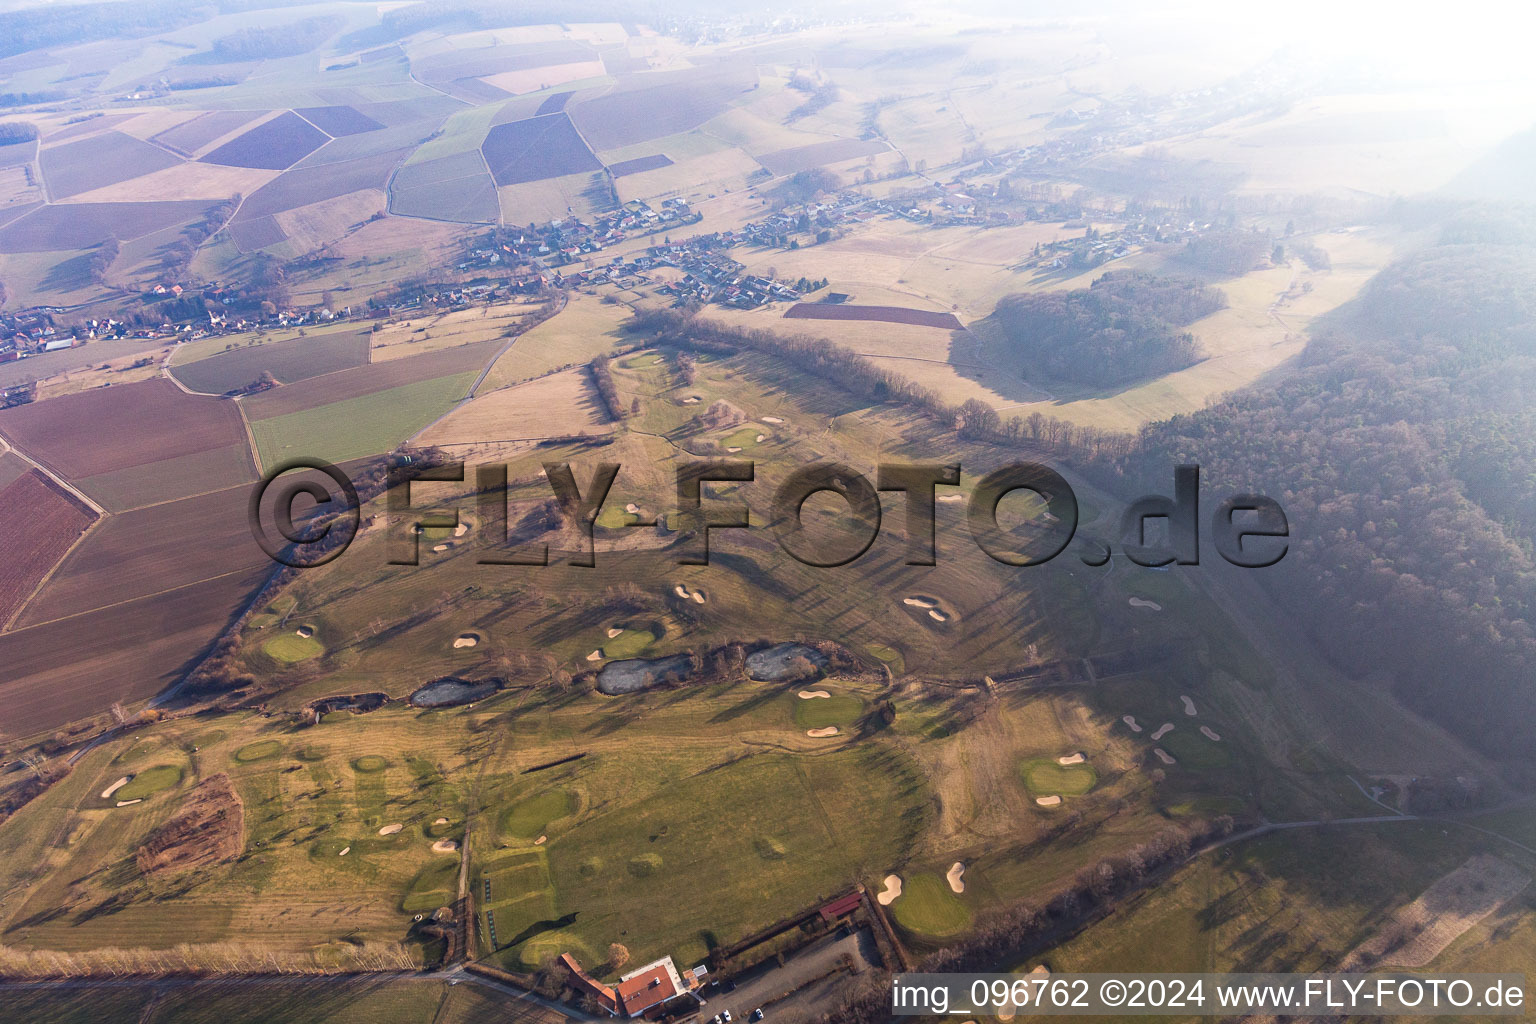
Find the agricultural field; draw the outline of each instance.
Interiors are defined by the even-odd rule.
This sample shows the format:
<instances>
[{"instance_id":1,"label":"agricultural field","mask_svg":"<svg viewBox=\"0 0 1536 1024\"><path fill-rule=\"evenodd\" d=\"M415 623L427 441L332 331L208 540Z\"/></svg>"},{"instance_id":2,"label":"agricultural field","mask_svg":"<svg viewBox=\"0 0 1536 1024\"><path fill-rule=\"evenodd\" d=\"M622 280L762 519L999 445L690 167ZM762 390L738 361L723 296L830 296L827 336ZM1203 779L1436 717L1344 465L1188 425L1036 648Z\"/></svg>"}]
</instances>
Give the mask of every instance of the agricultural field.
<instances>
[{"instance_id":1,"label":"agricultural field","mask_svg":"<svg viewBox=\"0 0 1536 1024\"><path fill-rule=\"evenodd\" d=\"M192 158L208 146L264 115L260 111L237 110L215 110L201 113L178 125L166 129L151 137L152 141Z\"/></svg>"},{"instance_id":2,"label":"agricultural field","mask_svg":"<svg viewBox=\"0 0 1536 1024\"><path fill-rule=\"evenodd\" d=\"M775 175L790 175L802 171L850 160L868 157L888 151L886 143L873 140L851 139L837 139L760 154L755 159Z\"/></svg>"},{"instance_id":3,"label":"agricultural field","mask_svg":"<svg viewBox=\"0 0 1536 1024\"><path fill-rule=\"evenodd\" d=\"M466 339L451 347L363 365L297 381L292 384L251 395L241 400L241 406L247 419L253 422L317 408L335 402L364 397L393 388L450 376L477 373L505 343L499 340L470 341Z\"/></svg>"},{"instance_id":4,"label":"agricultural field","mask_svg":"<svg viewBox=\"0 0 1536 1024\"><path fill-rule=\"evenodd\" d=\"M750 63L728 61L714 67L627 76L616 85L593 96L579 95L564 107L588 144L598 151L615 149L692 130L716 116L754 87L757 78Z\"/></svg>"},{"instance_id":5,"label":"agricultural field","mask_svg":"<svg viewBox=\"0 0 1536 1024\"><path fill-rule=\"evenodd\" d=\"M0 515L17 530L12 534L13 548L0 573L0 629L11 621L59 561L96 519L96 512L39 471L34 469L0 486Z\"/></svg>"},{"instance_id":6,"label":"agricultural field","mask_svg":"<svg viewBox=\"0 0 1536 1024\"><path fill-rule=\"evenodd\" d=\"M447 412L464 397L478 374L467 372L422 379L290 411L274 411L272 407L263 407L264 416L250 418L251 429L263 466L273 466L293 457L321 458L336 464L390 451ZM408 360L397 360L393 365L401 365Z\"/></svg>"},{"instance_id":7,"label":"agricultural field","mask_svg":"<svg viewBox=\"0 0 1536 1024\"><path fill-rule=\"evenodd\" d=\"M290 167L327 142L330 136L295 112L288 111L245 132L236 138L205 154L200 159L205 162L232 166L280 170Z\"/></svg>"},{"instance_id":8,"label":"agricultural field","mask_svg":"<svg viewBox=\"0 0 1536 1024\"><path fill-rule=\"evenodd\" d=\"M180 164L178 158L162 149L124 134L110 131L81 140L43 149L39 157L43 178L51 198L57 201Z\"/></svg>"},{"instance_id":9,"label":"agricultural field","mask_svg":"<svg viewBox=\"0 0 1536 1024\"><path fill-rule=\"evenodd\" d=\"M500 124L492 127L480 149L497 187L600 170L601 165L564 112Z\"/></svg>"},{"instance_id":10,"label":"agricultural field","mask_svg":"<svg viewBox=\"0 0 1536 1024\"><path fill-rule=\"evenodd\" d=\"M521 334L513 345L495 361L486 377L481 393L538 378L557 370L590 362L595 356L609 353L626 342L623 332L632 310L620 303L608 303L587 295L572 295L558 313Z\"/></svg>"},{"instance_id":11,"label":"agricultural field","mask_svg":"<svg viewBox=\"0 0 1536 1024\"><path fill-rule=\"evenodd\" d=\"M484 391L412 439L414 443L444 447L458 457L474 462L502 450L507 444L523 444L553 436L600 435L613 428L585 368L558 371L524 383Z\"/></svg>"},{"instance_id":12,"label":"agricultural field","mask_svg":"<svg viewBox=\"0 0 1536 1024\"><path fill-rule=\"evenodd\" d=\"M237 572L260 568L267 559L250 540L247 508L251 492L248 486L237 486L108 516L57 566L47 586L18 619L17 626L28 626L75 616L99 607L159 594Z\"/></svg>"},{"instance_id":13,"label":"agricultural field","mask_svg":"<svg viewBox=\"0 0 1536 1024\"><path fill-rule=\"evenodd\" d=\"M194 360L176 360L171 370L172 376L190 390L207 394L218 394L245 387L267 372L283 384L363 365L369 361L369 330L347 325L342 329L288 341L268 342L260 336L234 339L225 343L230 350Z\"/></svg>"},{"instance_id":14,"label":"agricultural field","mask_svg":"<svg viewBox=\"0 0 1536 1024\"><path fill-rule=\"evenodd\" d=\"M784 313L786 319L871 321L919 326L947 330L959 330L962 326L953 314L900 307L833 304L817 303L796 303Z\"/></svg>"},{"instance_id":15,"label":"agricultural field","mask_svg":"<svg viewBox=\"0 0 1536 1024\"><path fill-rule=\"evenodd\" d=\"M245 433L235 404L223 399L185 394L170 380L156 379L59 397L52 400L0 411L0 435L66 477L75 480L214 450L224 450L244 444Z\"/></svg>"}]
</instances>

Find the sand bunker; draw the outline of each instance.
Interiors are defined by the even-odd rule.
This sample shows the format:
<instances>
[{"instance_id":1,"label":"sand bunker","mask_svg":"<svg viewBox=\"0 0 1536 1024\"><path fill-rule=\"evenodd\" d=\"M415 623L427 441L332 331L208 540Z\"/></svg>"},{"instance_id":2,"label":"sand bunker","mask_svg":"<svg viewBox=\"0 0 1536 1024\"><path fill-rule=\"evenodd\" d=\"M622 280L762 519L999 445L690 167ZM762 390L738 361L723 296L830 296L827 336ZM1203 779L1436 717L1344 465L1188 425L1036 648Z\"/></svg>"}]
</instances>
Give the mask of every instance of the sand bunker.
<instances>
[{"instance_id":1,"label":"sand bunker","mask_svg":"<svg viewBox=\"0 0 1536 1024\"><path fill-rule=\"evenodd\" d=\"M765 440L766 434L758 433L755 438L755 443L760 443Z\"/></svg>"},{"instance_id":2,"label":"sand bunker","mask_svg":"<svg viewBox=\"0 0 1536 1024\"><path fill-rule=\"evenodd\" d=\"M346 856L350 851L350 846L344 848L338 853L338 857Z\"/></svg>"},{"instance_id":3,"label":"sand bunker","mask_svg":"<svg viewBox=\"0 0 1536 1024\"><path fill-rule=\"evenodd\" d=\"M1049 795L1045 796L1037 797L1035 801L1039 806L1046 807L1054 807L1062 804L1062 798L1058 795Z\"/></svg>"},{"instance_id":4,"label":"sand bunker","mask_svg":"<svg viewBox=\"0 0 1536 1024\"><path fill-rule=\"evenodd\" d=\"M114 794L131 780L132 776L128 775L121 778L114 783L101 793L100 798L104 800L110 799Z\"/></svg>"},{"instance_id":5,"label":"sand bunker","mask_svg":"<svg viewBox=\"0 0 1536 1024\"><path fill-rule=\"evenodd\" d=\"M295 630L295 634L301 638L311 638L314 634L314 628L307 626L301 626Z\"/></svg>"},{"instance_id":6,"label":"sand bunker","mask_svg":"<svg viewBox=\"0 0 1536 1024\"><path fill-rule=\"evenodd\" d=\"M534 840L534 845L544 845L547 841L547 835L541 835Z\"/></svg>"},{"instance_id":7,"label":"sand bunker","mask_svg":"<svg viewBox=\"0 0 1536 1024\"><path fill-rule=\"evenodd\" d=\"M585 660L592 662L602 659L602 651L598 649L588 654Z\"/></svg>"},{"instance_id":8,"label":"sand bunker","mask_svg":"<svg viewBox=\"0 0 1536 1024\"><path fill-rule=\"evenodd\" d=\"M1138 608L1146 608L1155 611L1163 610L1159 604L1148 600L1132 597L1129 601L1130 606Z\"/></svg>"},{"instance_id":9,"label":"sand bunker","mask_svg":"<svg viewBox=\"0 0 1536 1024\"><path fill-rule=\"evenodd\" d=\"M700 396L688 396L682 400L682 404L698 404L701 400Z\"/></svg>"},{"instance_id":10,"label":"sand bunker","mask_svg":"<svg viewBox=\"0 0 1536 1024\"><path fill-rule=\"evenodd\" d=\"M902 880L898 874L888 874L883 881L884 888L876 897L880 905L888 906L902 894Z\"/></svg>"},{"instance_id":11,"label":"sand bunker","mask_svg":"<svg viewBox=\"0 0 1536 1024\"><path fill-rule=\"evenodd\" d=\"M634 503L629 503L625 505L624 512L634 515L639 515L641 511L640 507Z\"/></svg>"},{"instance_id":12,"label":"sand bunker","mask_svg":"<svg viewBox=\"0 0 1536 1024\"><path fill-rule=\"evenodd\" d=\"M691 593L691 597L692 601L699 604L705 603L706 599L706 595L702 591L696 590Z\"/></svg>"},{"instance_id":13,"label":"sand bunker","mask_svg":"<svg viewBox=\"0 0 1536 1024\"><path fill-rule=\"evenodd\" d=\"M1134 732L1139 734L1142 730L1141 726L1132 715L1124 715L1121 720Z\"/></svg>"},{"instance_id":14,"label":"sand bunker","mask_svg":"<svg viewBox=\"0 0 1536 1024\"><path fill-rule=\"evenodd\" d=\"M959 894L965 891L963 877L965 870L965 865L961 862L955 862L945 875L952 892Z\"/></svg>"},{"instance_id":15,"label":"sand bunker","mask_svg":"<svg viewBox=\"0 0 1536 1024\"><path fill-rule=\"evenodd\" d=\"M930 609L928 612L929 617L934 620L940 622L944 622L948 621L947 616L936 610Z\"/></svg>"},{"instance_id":16,"label":"sand bunker","mask_svg":"<svg viewBox=\"0 0 1536 1024\"><path fill-rule=\"evenodd\" d=\"M378 830L378 835L383 836L387 836L396 834L403 830L403 825L399 823L394 823L383 827Z\"/></svg>"},{"instance_id":17,"label":"sand bunker","mask_svg":"<svg viewBox=\"0 0 1536 1024\"><path fill-rule=\"evenodd\" d=\"M903 599L903 604L924 609L933 609L937 607L937 603L934 600L917 596L912 596Z\"/></svg>"},{"instance_id":18,"label":"sand bunker","mask_svg":"<svg viewBox=\"0 0 1536 1024\"><path fill-rule=\"evenodd\" d=\"M1174 729L1173 723L1165 723L1151 734L1151 740L1157 741Z\"/></svg>"},{"instance_id":19,"label":"sand bunker","mask_svg":"<svg viewBox=\"0 0 1536 1024\"><path fill-rule=\"evenodd\" d=\"M446 543L445 543L435 545L431 550L435 553L440 553L448 550L450 546Z\"/></svg>"},{"instance_id":20,"label":"sand bunker","mask_svg":"<svg viewBox=\"0 0 1536 1024\"><path fill-rule=\"evenodd\" d=\"M431 848L434 853L444 854L457 852L458 848L457 842L450 840L440 840L433 843Z\"/></svg>"},{"instance_id":21,"label":"sand bunker","mask_svg":"<svg viewBox=\"0 0 1536 1024\"><path fill-rule=\"evenodd\" d=\"M1193 717L1197 715L1196 706L1190 697L1182 695L1178 698L1182 701L1184 707L1184 711L1187 716Z\"/></svg>"},{"instance_id":22,"label":"sand bunker","mask_svg":"<svg viewBox=\"0 0 1536 1024\"><path fill-rule=\"evenodd\" d=\"M613 639L623 634L625 630L621 628L611 628L606 631L606 634L609 639Z\"/></svg>"},{"instance_id":23,"label":"sand bunker","mask_svg":"<svg viewBox=\"0 0 1536 1024\"><path fill-rule=\"evenodd\" d=\"M433 824L437 826L445 825L449 823L449 819L445 817L441 817L436 819Z\"/></svg>"},{"instance_id":24,"label":"sand bunker","mask_svg":"<svg viewBox=\"0 0 1536 1024\"><path fill-rule=\"evenodd\" d=\"M958 503L965 500L964 494L947 494L936 497L936 501L943 503Z\"/></svg>"},{"instance_id":25,"label":"sand bunker","mask_svg":"<svg viewBox=\"0 0 1536 1024\"><path fill-rule=\"evenodd\" d=\"M1166 765L1172 765L1177 763L1174 757L1161 748L1155 748L1154 752L1159 759Z\"/></svg>"},{"instance_id":26,"label":"sand bunker","mask_svg":"<svg viewBox=\"0 0 1536 1024\"><path fill-rule=\"evenodd\" d=\"M730 453L737 453L743 450L741 447L737 446L726 447L726 451Z\"/></svg>"},{"instance_id":27,"label":"sand bunker","mask_svg":"<svg viewBox=\"0 0 1536 1024\"><path fill-rule=\"evenodd\" d=\"M1200 728L1200 732L1210 740L1219 742L1221 739L1220 735L1207 726L1202 725Z\"/></svg>"},{"instance_id":28,"label":"sand bunker","mask_svg":"<svg viewBox=\"0 0 1536 1024\"><path fill-rule=\"evenodd\" d=\"M1084 763L1086 759L1083 753L1076 752L1072 754L1058 757L1056 760L1057 765L1068 766L1075 765Z\"/></svg>"},{"instance_id":29,"label":"sand bunker","mask_svg":"<svg viewBox=\"0 0 1536 1024\"><path fill-rule=\"evenodd\" d=\"M824 728L812 729L807 731L807 736L815 738L822 738L834 736L839 734L839 728L835 726L822 727Z\"/></svg>"},{"instance_id":30,"label":"sand bunker","mask_svg":"<svg viewBox=\"0 0 1536 1024\"><path fill-rule=\"evenodd\" d=\"M689 591L687 587L681 584L679 584L674 587L674 594L679 597L686 599L689 595Z\"/></svg>"},{"instance_id":31,"label":"sand bunker","mask_svg":"<svg viewBox=\"0 0 1536 1024\"><path fill-rule=\"evenodd\" d=\"M705 603L707 597L702 590L692 590L684 584L679 584L674 587L674 594L680 598L692 601L699 604Z\"/></svg>"},{"instance_id":32,"label":"sand bunker","mask_svg":"<svg viewBox=\"0 0 1536 1024\"><path fill-rule=\"evenodd\" d=\"M461 523L456 526L454 533L454 537L462 537L468 532L469 528L468 524Z\"/></svg>"},{"instance_id":33,"label":"sand bunker","mask_svg":"<svg viewBox=\"0 0 1536 1024\"><path fill-rule=\"evenodd\" d=\"M134 805L143 801L141 797L133 800L121 801L116 802L116 806L120 808Z\"/></svg>"},{"instance_id":34,"label":"sand bunker","mask_svg":"<svg viewBox=\"0 0 1536 1024\"><path fill-rule=\"evenodd\" d=\"M797 694L800 699L830 698L831 694L827 691L823 690L802 690Z\"/></svg>"},{"instance_id":35,"label":"sand bunker","mask_svg":"<svg viewBox=\"0 0 1536 1024\"><path fill-rule=\"evenodd\" d=\"M461 635L454 640L452 645L454 649L465 648L472 648L478 645L480 639L478 634L468 633Z\"/></svg>"},{"instance_id":36,"label":"sand bunker","mask_svg":"<svg viewBox=\"0 0 1536 1024\"><path fill-rule=\"evenodd\" d=\"M762 418L763 422L774 424L780 424L784 422L783 418L772 416L764 416Z\"/></svg>"}]
</instances>

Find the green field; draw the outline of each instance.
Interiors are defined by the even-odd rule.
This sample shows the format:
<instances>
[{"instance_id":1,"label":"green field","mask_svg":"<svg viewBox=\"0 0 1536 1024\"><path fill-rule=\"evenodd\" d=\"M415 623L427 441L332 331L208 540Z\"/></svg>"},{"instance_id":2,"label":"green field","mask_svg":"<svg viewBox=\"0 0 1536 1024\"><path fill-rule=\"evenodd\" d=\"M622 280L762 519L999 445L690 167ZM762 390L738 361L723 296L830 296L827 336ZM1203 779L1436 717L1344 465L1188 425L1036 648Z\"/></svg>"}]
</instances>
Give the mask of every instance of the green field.
<instances>
[{"instance_id":1,"label":"green field","mask_svg":"<svg viewBox=\"0 0 1536 1024\"><path fill-rule=\"evenodd\" d=\"M137 774L113 795L117 801L141 800L171 788L179 784L182 778L182 769L174 765L159 765Z\"/></svg>"},{"instance_id":2,"label":"green field","mask_svg":"<svg viewBox=\"0 0 1536 1024\"><path fill-rule=\"evenodd\" d=\"M1079 796L1091 792L1097 780L1097 774L1091 765L1085 763L1065 766L1059 764L1053 759L1034 759L1022 764L1020 771L1026 785L1032 793L1038 796L1054 795L1069 796Z\"/></svg>"},{"instance_id":3,"label":"green field","mask_svg":"<svg viewBox=\"0 0 1536 1024\"><path fill-rule=\"evenodd\" d=\"M809 730L833 726L846 730L864 713L865 704L857 697L832 690L832 697L803 699L793 694L789 699L793 701L793 717L796 725ZM818 683L808 689L829 689L827 685Z\"/></svg>"},{"instance_id":4,"label":"green field","mask_svg":"<svg viewBox=\"0 0 1536 1024\"><path fill-rule=\"evenodd\" d=\"M896 922L902 929L919 940L939 940L953 936L965 930L971 922L971 913L959 897L951 891L946 880L936 874L922 873L903 880L902 895L891 904L890 911Z\"/></svg>"},{"instance_id":5,"label":"green field","mask_svg":"<svg viewBox=\"0 0 1536 1024\"><path fill-rule=\"evenodd\" d=\"M477 374L465 373L430 379L301 411L252 421L250 425L264 466L272 466L287 458L306 456L339 463L389 451L448 411L463 396Z\"/></svg>"},{"instance_id":6,"label":"green field","mask_svg":"<svg viewBox=\"0 0 1536 1024\"><path fill-rule=\"evenodd\" d=\"M277 661L289 664L305 661L325 654L325 646L312 636L301 636L295 633L284 633L267 640L262 646L262 650Z\"/></svg>"}]
</instances>

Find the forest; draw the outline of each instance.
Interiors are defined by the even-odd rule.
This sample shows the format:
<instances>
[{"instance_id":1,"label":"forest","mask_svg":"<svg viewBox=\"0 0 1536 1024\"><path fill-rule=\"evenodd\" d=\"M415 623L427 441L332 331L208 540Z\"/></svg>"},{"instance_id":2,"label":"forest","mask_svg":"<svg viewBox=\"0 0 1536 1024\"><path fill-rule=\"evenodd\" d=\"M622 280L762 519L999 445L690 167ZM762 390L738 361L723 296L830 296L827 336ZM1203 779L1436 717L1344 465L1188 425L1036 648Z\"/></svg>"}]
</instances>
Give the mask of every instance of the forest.
<instances>
[{"instance_id":1,"label":"forest","mask_svg":"<svg viewBox=\"0 0 1536 1024\"><path fill-rule=\"evenodd\" d=\"M1439 244L1386 268L1361 295L1314 332L1298 372L1274 386L1251 388L1203 411L1147 427L1123 469L1143 485L1155 485L1171 463L1199 462L1211 488L1253 490L1277 496L1291 518L1292 552L1263 579L1340 666L1360 676L1381 672L1409 704L1497 757L1516 760L1536 755L1536 640L1530 622L1536 607L1536 411L1530 406L1536 376L1536 232L1502 244ZM1441 239L1466 238L1468 226L1453 218Z\"/></svg>"},{"instance_id":2,"label":"forest","mask_svg":"<svg viewBox=\"0 0 1536 1024\"><path fill-rule=\"evenodd\" d=\"M1203 357L1195 336L1179 329L1227 306L1223 293L1192 280L1161 277L1139 272L1112 271L1095 280L1088 289L1013 294L1000 300L990 320L992 328L977 333L995 339L989 347L995 360L1026 379L1048 378L1096 387L1115 387L1183 369Z\"/></svg>"}]
</instances>

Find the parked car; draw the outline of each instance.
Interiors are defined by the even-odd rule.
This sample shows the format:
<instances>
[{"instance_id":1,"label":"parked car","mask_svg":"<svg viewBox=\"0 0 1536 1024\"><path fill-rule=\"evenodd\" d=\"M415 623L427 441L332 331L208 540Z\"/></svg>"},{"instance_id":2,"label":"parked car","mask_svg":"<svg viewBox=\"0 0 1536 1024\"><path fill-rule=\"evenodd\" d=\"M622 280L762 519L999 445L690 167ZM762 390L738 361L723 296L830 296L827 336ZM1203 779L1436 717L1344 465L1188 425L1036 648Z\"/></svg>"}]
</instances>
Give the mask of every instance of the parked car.
<instances>
[{"instance_id":1,"label":"parked car","mask_svg":"<svg viewBox=\"0 0 1536 1024\"><path fill-rule=\"evenodd\" d=\"M761 1007L753 1010L749 1016L749 1020L752 1024L756 1024L764 1019L764 1013Z\"/></svg>"}]
</instances>

